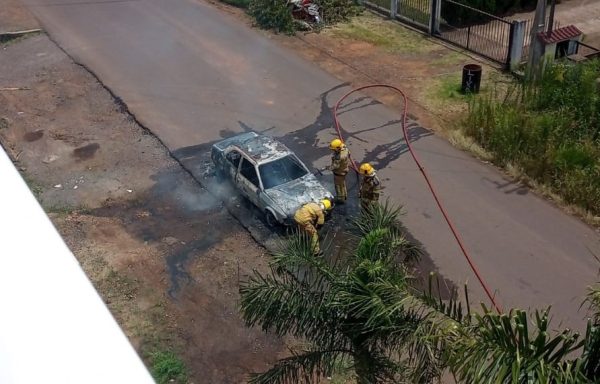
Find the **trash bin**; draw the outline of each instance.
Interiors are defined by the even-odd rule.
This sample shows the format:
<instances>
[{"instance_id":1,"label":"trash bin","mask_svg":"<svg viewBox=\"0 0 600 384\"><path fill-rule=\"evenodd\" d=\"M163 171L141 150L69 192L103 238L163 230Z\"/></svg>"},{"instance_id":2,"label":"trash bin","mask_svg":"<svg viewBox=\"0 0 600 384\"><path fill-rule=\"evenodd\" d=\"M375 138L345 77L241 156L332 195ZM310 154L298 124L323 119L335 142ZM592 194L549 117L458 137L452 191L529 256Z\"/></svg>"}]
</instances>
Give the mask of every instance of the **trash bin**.
<instances>
[{"instance_id":1,"label":"trash bin","mask_svg":"<svg viewBox=\"0 0 600 384\"><path fill-rule=\"evenodd\" d=\"M468 64L463 67L462 75L461 92L464 93L478 93L480 89L481 78L482 72L482 66L475 64Z\"/></svg>"}]
</instances>

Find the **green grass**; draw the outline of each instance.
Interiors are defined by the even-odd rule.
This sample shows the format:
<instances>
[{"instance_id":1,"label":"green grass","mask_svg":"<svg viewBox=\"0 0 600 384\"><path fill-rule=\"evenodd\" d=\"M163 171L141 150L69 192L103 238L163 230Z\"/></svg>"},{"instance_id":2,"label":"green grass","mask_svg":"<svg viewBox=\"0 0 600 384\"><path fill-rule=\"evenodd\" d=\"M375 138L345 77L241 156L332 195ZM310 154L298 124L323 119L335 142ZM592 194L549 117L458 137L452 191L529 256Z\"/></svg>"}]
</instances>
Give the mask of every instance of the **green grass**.
<instances>
[{"instance_id":1,"label":"green grass","mask_svg":"<svg viewBox=\"0 0 600 384\"><path fill-rule=\"evenodd\" d=\"M23 179L37 200L39 200L41 195L44 191L44 188L24 172L20 172Z\"/></svg>"},{"instance_id":2,"label":"green grass","mask_svg":"<svg viewBox=\"0 0 600 384\"><path fill-rule=\"evenodd\" d=\"M82 214L89 214L92 210L88 206L84 205L73 206L57 204L48 206L44 206L44 210L48 213L51 213L61 215L68 215L75 212Z\"/></svg>"},{"instance_id":3,"label":"green grass","mask_svg":"<svg viewBox=\"0 0 600 384\"><path fill-rule=\"evenodd\" d=\"M151 367L151 373L158 384L164 384L172 382L179 383L185 383L187 380L187 369L184 362L174 353L171 351L160 350L150 353Z\"/></svg>"},{"instance_id":4,"label":"green grass","mask_svg":"<svg viewBox=\"0 0 600 384\"><path fill-rule=\"evenodd\" d=\"M468 102L472 95L463 94L460 89L461 87L461 73L452 73L428 79L424 79L424 95L422 99L423 104L427 105L431 110L443 111L444 115L453 115L467 111L468 106Z\"/></svg>"},{"instance_id":5,"label":"green grass","mask_svg":"<svg viewBox=\"0 0 600 384\"><path fill-rule=\"evenodd\" d=\"M514 79L498 72L489 67L484 67L483 77L481 81L480 91L478 95L470 94L465 94L461 92L462 70L424 80L423 87L425 91L421 101L431 109L444 111L444 115L454 116L468 111L469 104L474 97L479 97L489 95L492 90L505 89L514 83Z\"/></svg>"},{"instance_id":6,"label":"green grass","mask_svg":"<svg viewBox=\"0 0 600 384\"><path fill-rule=\"evenodd\" d=\"M495 90L472 100L469 107L469 112L464 124L464 131L492 154L495 162L502 166L514 165L521 169L525 175L560 197L566 204L573 204L594 215L600 215L600 92L597 88L596 81L600 68L600 61L591 61L584 64L568 65L559 63L547 66L547 70L539 82L534 84L526 82L501 91Z\"/></svg>"},{"instance_id":7,"label":"green grass","mask_svg":"<svg viewBox=\"0 0 600 384\"><path fill-rule=\"evenodd\" d=\"M461 92L461 81L462 79L460 74L453 74L441 77L440 77L436 85L436 92L435 97L441 100L453 100L457 99L460 101L465 102L471 96L465 94Z\"/></svg>"},{"instance_id":8,"label":"green grass","mask_svg":"<svg viewBox=\"0 0 600 384\"><path fill-rule=\"evenodd\" d=\"M391 21L387 21L371 15L365 15L354 18L351 22L346 23L342 23L331 29L332 36L343 38L366 42L375 46L382 48L391 53L403 53L412 54L429 52L439 47L430 42L423 36Z\"/></svg>"},{"instance_id":9,"label":"green grass","mask_svg":"<svg viewBox=\"0 0 600 384\"><path fill-rule=\"evenodd\" d=\"M436 66L453 66L470 61L472 60L469 57L463 54L453 51L447 50L440 51L440 55L436 58L431 61L431 65Z\"/></svg>"}]
</instances>

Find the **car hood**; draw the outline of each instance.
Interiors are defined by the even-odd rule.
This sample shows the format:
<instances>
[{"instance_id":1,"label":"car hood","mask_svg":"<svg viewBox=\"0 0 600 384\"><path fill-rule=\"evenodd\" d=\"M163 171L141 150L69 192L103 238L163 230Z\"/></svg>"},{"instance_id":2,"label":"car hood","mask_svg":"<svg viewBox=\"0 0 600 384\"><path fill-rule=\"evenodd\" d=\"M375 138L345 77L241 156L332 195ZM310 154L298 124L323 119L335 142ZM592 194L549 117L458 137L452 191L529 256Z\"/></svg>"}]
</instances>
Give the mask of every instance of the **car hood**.
<instances>
[{"instance_id":1,"label":"car hood","mask_svg":"<svg viewBox=\"0 0 600 384\"><path fill-rule=\"evenodd\" d=\"M317 180L315 176L309 173L303 177L265 191L265 192L283 212L287 217L292 216L299 207L309 202L317 202L324 198L333 199L332 194Z\"/></svg>"}]
</instances>

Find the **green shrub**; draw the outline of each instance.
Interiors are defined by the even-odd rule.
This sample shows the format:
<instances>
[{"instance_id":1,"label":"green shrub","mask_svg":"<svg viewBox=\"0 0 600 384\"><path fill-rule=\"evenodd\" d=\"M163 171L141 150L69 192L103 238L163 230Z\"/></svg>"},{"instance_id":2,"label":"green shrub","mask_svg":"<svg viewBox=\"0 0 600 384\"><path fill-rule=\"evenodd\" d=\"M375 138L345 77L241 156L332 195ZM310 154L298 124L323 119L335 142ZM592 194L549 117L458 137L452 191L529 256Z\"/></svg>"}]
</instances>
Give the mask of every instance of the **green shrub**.
<instances>
[{"instance_id":1,"label":"green shrub","mask_svg":"<svg viewBox=\"0 0 600 384\"><path fill-rule=\"evenodd\" d=\"M563 197L565 201L582 206L595 214L600 214L600 94L595 81L600 75L600 64L597 60L582 64L550 64L537 84L525 82L511 89L503 95L496 93L471 99L464 129L465 133L475 139L494 155L495 161L501 165L512 163L520 166L528 176L550 186L552 190Z\"/></svg>"},{"instance_id":2,"label":"green shrub","mask_svg":"<svg viewBox=\"0 0 600 384\"><path fill-rule=\"evenodd\" d=\"M323 19L324 23L330 25L341 22L348 21L351 17L359 15L364 9L353 0L314 0L316 4L318 4L322 11Z\"/></svg>"},{"instance_id":3,"label":"green shrub","mask_svg":"<svg viewBox=\"0 0 600 384\"><path fill-rule=\"evenodd\" d=\"M293 19L291 12L291 7L286 0L249 0L248 11L260 27L266 29L271 29L281 33L292 34L297 30L300 24ZM339 22L349 20L350 17L360 14L363 8L356 4L354 0L314 0L319 6L322 12L323 20L323 24L330 25Z\"/></svg>"},{"instance_id":4,"label":"green shrub","mask_svg":"<svg viewBox=\"0 0 600 384\"><path fill-rule=\"evenodd\" d=\"M177 355L170 351L157 351L150 354L151 364L151 371L154 378L159 384L163 384L171 382L173 380L178 383L184 383L187 379L187 371L185 365Z\"/></svg>"},{"instance_id":5,"label":"green shrub","mask_svg":"<svg viewBox=\"0 0 600 384\"><path fill-rule=\"evenodd\" d=\"M260 27L266 29L272 29L278 32L292 34L296 30L290 7L285 0L250 0L248 8L249 13Z\"/></svg>"},{"instance_id":6,"label":"green shrub","mask_svg":"<svg viewBox=\"0 0 600 384\"><path fill-rule=\"evenodd\" d=\"M222 0L223 2L240 8L247 9L249 5L249 0Z\"/></svg>"}]
</instances>

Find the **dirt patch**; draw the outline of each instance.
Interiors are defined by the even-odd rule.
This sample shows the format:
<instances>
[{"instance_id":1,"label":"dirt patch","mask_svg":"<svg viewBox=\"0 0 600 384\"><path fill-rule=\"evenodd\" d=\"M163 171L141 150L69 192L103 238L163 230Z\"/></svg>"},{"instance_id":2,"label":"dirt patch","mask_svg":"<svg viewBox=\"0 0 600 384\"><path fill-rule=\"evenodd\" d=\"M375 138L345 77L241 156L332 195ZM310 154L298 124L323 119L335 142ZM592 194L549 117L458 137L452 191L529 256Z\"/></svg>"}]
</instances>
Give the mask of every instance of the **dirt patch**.
<instances>
[{"instance_id":1,"label":"dirt patch","mask_svg":"<svg viewBox=\"0 0 600 384\"><path fill-rule=\"evenodd\" d=\"M35 130L37 131L29 132L25 133L23 136L24 140L28 142L33 142L38 140L42 138L44 134L44 131L42 130Z\"/></svg>"},{"instance_id":2,"label":"dirt patch","mask_svg":"<svg viewBox=\"0 0 600 384\"><path fill-rule=\"evenodd\" d=\"M188 366L190 383L242 383L248 373L266 369L285 348L281 341L258 330L246 328L238 315L238 281L254 269L265 270L267 260L264 251L222 207L220 203L197 184L169 155L162 145L133 121L103 87L81 67L76 65L42 34L5 46L0 61L4 79L9 79L22 90L11 92L0 92L0 143L10 155L134 346L147 363L154 350L174 350Z\"/></svg>"},{"instance_id":3,"label":"dirt patch","mask_svg":"<svg viewBox=\"0 0 600 384\"><path fill-rule=\"evenodd\" d=\"M96 152L100 147L101 146L97 143L91 143L84 146L76 148L73 151L73 156L79 160L85 160L93 158Z\"/></svg>"},{"instance_id":4,"label":"dirt patch","mask_svg":"<svg viewBox=\"0 0 600 384\"><path fill-rule=\"evenodd\" d=\"M2 0L0 3L0 33L35 29L39 28L39 23L24 6L20 0Z\"/></svg>"}]
</instances>

